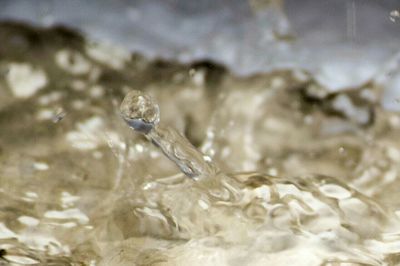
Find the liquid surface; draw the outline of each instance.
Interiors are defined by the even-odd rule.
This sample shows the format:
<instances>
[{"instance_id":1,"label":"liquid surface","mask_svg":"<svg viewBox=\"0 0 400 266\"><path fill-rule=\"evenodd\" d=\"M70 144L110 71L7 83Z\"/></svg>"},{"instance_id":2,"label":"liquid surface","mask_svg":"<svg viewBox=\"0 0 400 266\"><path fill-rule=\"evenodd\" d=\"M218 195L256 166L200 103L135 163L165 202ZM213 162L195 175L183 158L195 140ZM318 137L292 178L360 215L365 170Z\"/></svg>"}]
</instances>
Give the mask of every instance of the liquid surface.
<instances>
[{"instance_id":1,"label":"liquid surface","mask_svg":"<svg viewBox=\"0 0 400 266\"><path fill-rule=\"evenodd\" d=\"M80 36L66 29L36 29L16 24L0 24L0 180L0 265L335 265L398 265L400 261L400 224L398 220L400 201L398 197L400 150L400 115L381 108L381 100L396 80L397 70L393 70L387 81L373 80L359 89L328 92L308 74L300 70L274 72L238 79L222 67L208 62L199 62L189 66L169 62L149 61L138 55L130 55L115 48L87 42ZM119 107L125 95L132 90L141 90L159 102L161 123L153 111L146 121L158 130L134 133L121 118ZM194 165L193 169L207 177L199 180L186 177L181 166ZM205 161L219 166L215 172L199 167ZM134 118L141 118L146 112L141 111Z\"/></svg>"}]
</instances>

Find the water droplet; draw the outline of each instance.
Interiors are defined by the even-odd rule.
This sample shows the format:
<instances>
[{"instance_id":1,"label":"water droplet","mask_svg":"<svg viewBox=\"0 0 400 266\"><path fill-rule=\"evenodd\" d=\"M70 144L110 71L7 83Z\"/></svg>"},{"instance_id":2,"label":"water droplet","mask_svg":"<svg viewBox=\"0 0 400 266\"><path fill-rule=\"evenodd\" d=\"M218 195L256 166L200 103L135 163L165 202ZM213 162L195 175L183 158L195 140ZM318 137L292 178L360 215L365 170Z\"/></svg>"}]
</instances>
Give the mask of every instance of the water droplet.
<instances>
[{"instance_id":1,"label":"water droplet","mask_svg":"<svg viewBox=\"0 0 400 266\"><path fill-rule=\"evenodd\" d=\"M146 134L151 131L156 124L158 124L160 118L159 109L158 105L155 102L150 96L146 95L139 91L134 90L127 94L122 103L120 107L120 111L123 118L128 125L132 128L141 133Z\"/></svg>"},{"instance_id":2,"label":"water droplet","mask_svg":"<svg viewBox=\"0 0 400 266\"><path fill-rule=\"evenodd\" d=\"M399 18L400 18L400 14L399 10L392 10L390 13L390 17L389 17L392 22L396 22L396 19Z\"/></svg>"},{"instance_id":3,"label":"water droplet","mask_svg":"<svg viewBox=\"0 0 400 266\"><path fill-rule=\"evenodd\" d=\"M53 115L52 121L53 123L57 123L61 121L66 115L66 112L61 108L59 108L54 116Z\"/></svg>"}]
</instances>

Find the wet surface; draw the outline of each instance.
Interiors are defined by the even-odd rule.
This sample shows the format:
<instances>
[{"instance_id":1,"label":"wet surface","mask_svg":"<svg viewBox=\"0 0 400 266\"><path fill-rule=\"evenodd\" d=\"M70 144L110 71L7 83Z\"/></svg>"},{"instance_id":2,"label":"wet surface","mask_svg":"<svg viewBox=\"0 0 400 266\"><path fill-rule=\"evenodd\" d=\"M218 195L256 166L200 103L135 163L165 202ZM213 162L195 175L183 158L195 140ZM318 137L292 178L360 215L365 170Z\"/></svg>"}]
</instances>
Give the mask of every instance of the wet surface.
<instances>
[{"instance_id":1,"label":"wet surface","mask_svg":"<svg viewBox=\"0 0 400 266\"><path fill-rule=\"evenodd\" d=\"M327 90L312 76L303 70L279 71L238 78L223 67L209 62L199 62L187 65L164 61L152 61L113 47L89 42L71 30L63 28L42 29L14 23L1 23L0 28L0 236L0 265L292 265L390 265L399 264L400 243L398 213L400 202L398 197L400 149L399 141L400 117L398 113L382 108L382 99L391 83L384 80L371 80L358 88L338 91ZM120 116L119 107L125 95L132 90L140 90L153 97L159 103L161 124L176 129L218 166L222 173L205 178L205 182L189 179L143 135L131 131ZM222 187L232 193L232 197L211 193ZM386 78L391 80L399 74L393 68ZM396 106L396 99L390 98L385 100ZM180 161L193 159L179 156Z\"/></svg>"}]
</instances>

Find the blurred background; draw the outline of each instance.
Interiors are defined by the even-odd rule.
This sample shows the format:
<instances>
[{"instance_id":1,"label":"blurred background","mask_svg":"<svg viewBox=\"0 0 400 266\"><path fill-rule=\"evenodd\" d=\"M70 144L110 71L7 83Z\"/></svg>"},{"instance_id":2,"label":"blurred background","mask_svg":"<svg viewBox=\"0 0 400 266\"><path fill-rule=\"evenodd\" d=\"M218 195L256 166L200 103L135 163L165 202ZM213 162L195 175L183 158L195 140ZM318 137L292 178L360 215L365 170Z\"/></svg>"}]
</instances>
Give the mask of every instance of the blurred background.
<instances>
[{"instance_id":1,"label":"blurred background","mask_svg":"<svg viewBox=\"0 0 400 266\"><path fill-rule=\"evenodd\" d=\"M314 72L323 85L334 90L346 87L358 86L375 75L384 64L399 52L400 34L400 19L397 14L400 4L397 0L259 0L203 0L199 1L171 0L150 1L142 0L100 0L96 1L78 0L63 1L51 0L1 0L0 18L25 21L44 26L62 24L81 31L91 38L119 45L132 51L137 51L150 58L158 57L174 59L184 62L201 59L209 59L225 64L239 75L246 75L278 68L291 68L300 66Z\"/></svg>"}]
</instances>

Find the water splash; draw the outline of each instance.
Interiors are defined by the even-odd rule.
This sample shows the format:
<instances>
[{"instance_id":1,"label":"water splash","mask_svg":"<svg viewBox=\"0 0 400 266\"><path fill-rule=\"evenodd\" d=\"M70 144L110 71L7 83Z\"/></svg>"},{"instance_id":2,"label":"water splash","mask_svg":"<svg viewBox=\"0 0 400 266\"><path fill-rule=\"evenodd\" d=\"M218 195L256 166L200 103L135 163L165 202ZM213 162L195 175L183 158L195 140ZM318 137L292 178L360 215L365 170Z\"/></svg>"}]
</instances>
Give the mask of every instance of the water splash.
<instances>
[{"instance_id":1,"label":"water splash","mask_svg":"<svg viewBox=\"0 0 400 266\"><path fill-rule=\"evenodd\" d=\"M121 107L122 116L131 128L143 134L162 150L167 157L178 165L184 174L195 179L201 176L208 176L215 180L223 179L225 187L229 186L229 191L234 191L236 198L222 201L218 198L210 198L206 187L199 188L184 181L172 182L164 180L154 181L147 185L142 202L153 202L154 206L150 203L143 206L132 206L139 217L142 232L154 232L155 227L159 228L157 233L159 238L198 239L219 236L221 240L213 239L219 243L236 247L254 240L255 236L263 238L263 242L250 247L245 261L251 261L251 257L262 247L269 257L278 256L270 261L285 265L276 253L283 250L291 250L295 254L304 256L305 265L313 264L318 260L320 265L329 265L333 263L358 263L372 265L381 265L388 254L394 254L400 250L394 246L400 244L400 238L396 235L399 228L398 220L377 203L337 179L327 176L311 175L290 179L270 176L260 173L215 174L216 166L205 160L202 154L193 147L188 140L170 127L163 129L159 127L159 108L149 96L134 90L126 96ZM167 261L171 264L179 262L179 254ZM185 258L187 264L198 262L198 258ZM305 258L312 253L320 254L309 261ZM384 240L389 233L395 237L389 241ZM160 195L156 199L152 196L156 193ZM186 201L175 201L183 197ZM197 217L189 220L185 217ZM149 119L144 114L151 114ZM205 248L202 243L198 248ZM127 219L122 216L117 219ZM208 166L212 165L213 172Z\"/></svg>"},{"instance_id":2,"label":"water splash","mask_svg":"<svg viewBox=\"0 0 400 266\"><path fill-rule=\"evenodd\" d=\"M79 75L57 65L56 55L67 48L59 40L65 38L72 43L76 40L53 31L43 34L25 28L22 32L14 28L2 36L5 61L0 61L0 69L14 61L25 51L20 63L36 66L46 74L49 84L27 98L13 95L13 87L2 78L0 96L0 264L61 265L236 265L399 265L400 228L398 218L400 202L398 198L400 150L398 138L400 130L400 115L379 107L382 86L372 81L357 90L331 92L309 78L300 78L291 71L281 71L242 79L214 69L213 65L179 66L173 63L164 68L158 63L126 56L123 64L116 68L90 56L84 44L68 48L90 62L90 67ZM345 96L356 110L366 110L371 118L367 123L361 123L343 106L336 104L336 100ZM132 109L117 108L128 85L145 88L143 92L133 92L126 106ZM61 123L52 123L52 111L62 107L68 115ZM197 150L204 142L212 161ZM201 80L188 75L189 68L201 72ZM147 93L155 95L163 112L161 123L158 105ZM124 119L137 134L133 134L119 119L121 112ZM102 98L90 88L102 88ZM240 173L248 168L257 172ZM37 112L43 110L45 115L37 117ZM326 175L309 175L310 171Z\"/></svg>"},{"instance_id":3,"label":"water splash","mask_svg":"<svg viewBox=\"0 0 400 266\"><path fill-rule=\"evenodd\" d=\"M356 9L356 4L355 0L351 0L353 1L347 1L346 4L346 15L347 33L347 37L352 41L354 41L356 37L356 30L357 22L356 13L357 7Z\"/></svg>"},{"instance_id":4,"label":"water splash","mask_svg":"<svg viewBox=\"0 0 400 266\"><path fill-rule=\"evenodd\" d=\"M162 150L165 155L179 167L184 174L191 178L196 179L204 176L208 177L216 175L218 171L216 166L212 163L210 159L202 154L184 137L171 127L163 127L158 125L160 118L158 105L153 100L150 96L146 95L139 91L132 91L127 94L122 103L120 109L123 118L130 127L136 131L143 134L153 143Z\"/></svg>"}]
</instances>

